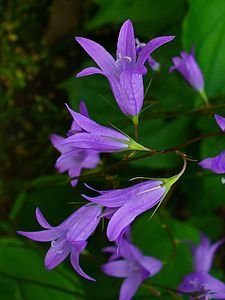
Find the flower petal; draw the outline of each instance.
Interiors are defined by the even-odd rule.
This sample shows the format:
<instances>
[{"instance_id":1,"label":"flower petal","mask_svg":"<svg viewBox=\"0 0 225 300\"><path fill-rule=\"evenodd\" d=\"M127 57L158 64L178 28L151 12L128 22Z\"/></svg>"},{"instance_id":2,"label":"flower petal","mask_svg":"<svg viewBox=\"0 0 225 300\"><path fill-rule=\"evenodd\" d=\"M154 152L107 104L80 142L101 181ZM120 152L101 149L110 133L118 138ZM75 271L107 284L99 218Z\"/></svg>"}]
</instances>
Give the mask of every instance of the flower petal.
<instances>
[{"instance_id":1,"label":"flower petal","mask_svg":"<svg viewBox=\"0 0 225 300\"><path fill-rule=\"evenodd\" d=\"M97 191L102 195L95 197L89 197L85 195L82 195L84 198L95 203L102 205L106 207L119 207L130 201L134 200L135 202L138 195L139 193L143 193L146 190L148 190L158 186L163 183L160 181L153 180L149 180L127 188L121 189L112 190L104 191Z\"/></svg>"},{"instance_id":2,"label":"flower petal","mask_svg":"<svg viewBox=\"0 0 225 300\"><path fill-rule=\"evenodd\" d=\"M71 245L66 241L64 236L56 241L52 241L52 245L48 251L45 258L45 265L46 269L50 270L54 268L63 261L65 260L65 259L69 254L71 250Z\"/></svg>"},{"instance_id":3,"label":"flower petal","mask_svg":"<svg viewBox=\"0 0 225 300\"><path fill-rule=\"evenodd\" d=\"M82 77L95 74L99 74L104 75L102 71L99 69L95 67L90 67L86 68L79 72L76 76L77 77Z\"/></svg>"},{"instance_id":4,"label":"flower petal","mask_svg":"<svg viewBox=\"0 0 225 300\"><path fill-rule=\"evenodd\" d=\"M81 268L79 264L79 257L82 250L86 247L87 243L86 241L82 241L84 242L76 243L72 248L71 254L70 256L70 260L73 267L78 274L83 277L87 279L92 281L96 281L96 280L85 273Z\"/></svg>"},{"instance_id":5,"label":"flower petal","mask_svg":"<svg viewBox=\"0 0 225 300\"><path fill-rule=\"evenodd\" d=\"M197 164L204 168L207 169L209 169L215 173L220 174L221 174L225 173L225 150L218 155L214 157L210 158L208 158L204 160Z\"/></svg>"},{"instance_id":6,"label":"flower petal","mask_svg":"<svg viewBox=\"0 0 225 300\"><path fill-rule=\"evenodd\" d=\"M157 204L158 204L167 189L159 187L158 189L138 195L133 201L129 201L125 204L119 209L117 211L112 217L108 225L107 230L107 235L110 241L112 241L116 240L119 236L122 230L127 226L132 223L133 220L140 214L151 208Z\"/></svg>"},{"instance_id":7,"label":"flower petal","mask_svg":"<svg viewBox=\"0 0 225 300\"><path fill-rule=\"evenodd\" d=\"M129 274L129 264L127 261L123 260L118 260L116 261L112 261L103 265L102 264L102 269L104 273L110 276L121 278L127 277Z\"/></svg>"},{"instance_id":8,"label":"flower petal","mask_svg":"<svg viewBox=\"0 0 225 300\"><path fill-rule=\"evenodd\" d=\"M119 300L131 300L137 290L139 286L142 282L143 281L142 274L138 272L132 272L127 279L125 279L121 287L120 291L120 295Z\"/></svg>"},{"instance_id":9,"label":"flower petal","mask_svg":"<svg viewBox=\"0 0 225 300\"><path fill-rule=\"evenodd\" d=\"M49 229L53 227L46 221L46 220L41 212L39 208L36 208L36 217L39 224L44 228Z\"/></svg>"},{"instance_id":10,"label":"flower petal","mask_svg":"<svg viewBox=\"0 0 225 300\"><path fill-rule=\"evenodd\" d=\"M159 260L153 257L147 256L143 256L139 261L140 265L146 270L149 272L149 276L151 276L151 277L158 273L161 270L162 266L162 262Z\"/></svg>"},{"instance_id":11,"label":"flower petal","mask_svg":"<svg viewBox=\"0 0 225 300\"><path fill-rule=\"evenodd\" d=\"M122 69L124 70L130 67L135 64L136 60L136 54L135 39L133 26L131 21L127 19L123 24L120 30L117 45L117 58L122 58L121 63L122 65ZM131 60L130 62L125 59L123 59L124 57L128 57L132 59Z\"/></svg>"},{"instance_id":12,"label":"flower petal","mask_svg":"<svg viewBox=\"0 0 225 300\"><path fill-rule=\"evenodd\" d=\"M76 40L83 48L92 58L97 64L105 74L111 75L115 75L116 71L115 62L113 58L102 46L95 42L89 39L81 37L76 37Z\"/></svg>"},{"instance_id":13,"label":"flower petal","mask_svg":"<svg viewBox=\"0 0 225 300\"><path fill-rule=\"evenodd\" d=\"M90 118L88 112L87 107L84 101L80 101L79 110L80 114L84 115L85 117Z\"/></svg>"},{"instance_id":14,"label":"flower petal","mask_svg":"<svg viewBox=\"0 0 225 300\"><path fill-rule=\"evenodd\" d=\"M60 231L53 229L49 229L47 230L46 230L31 232L17 231L17 233L28 238L36 241L45 242L51 241L57 239L62 233Z\"/></svg>"},{"instance_id":15,"label":"flower petal","mask_svg":"<svg viewBox=\"0 0 225 300\"><path fill-rule=\"evenodd\" d=\"M164 44L169 42L175 38L175 36L164 36L162 37L158 37L150 41L144 46L140 52L139 56L138 57L137 64L137 68L138 68L142 69L144 65L145 62L151 53L156 49Z\"/></svg>"},{"instance_id":16,"label":"flower petal","mask_svg":"<svg viewBox=\"0 0 225 300\"><path fill-rule=\"evenodd\" d=\"M77 211L76 220L76 221L73 226L69 229L66 235L66 239L71 243L77 241L85 241L94 231L98 225L100 221L101 209L99 206L91 204L92 205L86 205L81 208Z\"/></svg>"},{"instance_id":17,"label":"flower petal","mask_svg":"<svg viewBox=\"0 0 225 300\"><path fill-rule=\"evenodd\" d=\"M225 118L217 114L214 115L216 121L218 125L222 130L223 131L225 131Z\"/></svg>"}]
</instances>

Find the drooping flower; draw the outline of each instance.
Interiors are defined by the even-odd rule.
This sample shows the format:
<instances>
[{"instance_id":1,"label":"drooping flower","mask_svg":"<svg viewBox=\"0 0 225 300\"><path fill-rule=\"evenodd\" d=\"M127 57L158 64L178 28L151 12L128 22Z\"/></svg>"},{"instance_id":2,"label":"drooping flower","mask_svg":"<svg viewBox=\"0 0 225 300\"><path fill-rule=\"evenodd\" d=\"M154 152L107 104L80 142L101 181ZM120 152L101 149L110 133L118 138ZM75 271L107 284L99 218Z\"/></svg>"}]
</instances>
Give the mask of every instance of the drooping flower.
<instances>
[{"instance_id":1,"label":"drooping flower","mask_svg":"<svg viewBox=\"0 0 225 300\"><path fill-rule=\"evenodd\" d=\"M119 300L131 300L141 283L148 278L153 276L159 272L162 267L162 263L157 259L153 257L149 256L144 256L138 248L125 239L122 239L119 249L119 251L117 247L111 247L111 252L114 256L113 255L114 259L110 258L109 262L103 265L102 269L104 273L110 276L121 278L125 278L120 290L120 295ZM103 252L109 252L108 250ZM109 250L109 247L106 248Z\"/></svg>"},{"instance_id":2,"label":"drooping flower","mask_svg":"<svg viewBox=\"0 0 225 300\"><path fill-rule=\"evenodd\" d=\"M186 167L186 161L184 161L184 165L180 173L170 178L165 179L151 180L147 180L143 182L127 188L105 191L96 191L101 195L94 197L89 197L85 195L82 195L84 198L95 203L105 207L109 214L110 218L107 229L107 236L110 241L115 241L121 238L123 234L125 229L130 225L137 216L159 204L160 204L168 192L170 188L179 178L183 173Z\"/></svg>"},{"instance_id":3,"label":"drooping flower","mask_svg":"<svg viewBox=\"0 0 225 300\"><path fill-rule=\"evenodd\" d=\"M57 146L61 152L68 151L68 148L72 150L82 149L83 150L90 150L100 152L117 152L121 151L132 150L148 151L150 150L141 145L136 142L128 136L114 129L109 128L98 124L89 118L80 113L77 113L67 106L68 109L74 120L72 126L74 127L70 131L70 135L66 138L61 141Z\"/></svg>"},{"instance_id":4,"label":"drooping flower","mask_svg":"<svg viewBox=\"0 0 225 300\"><path fill-rule=\"evenodd\" d=\"M183 281L178 288L178 291L186 293L193 293L195 297L190 297L190 299L200 299L204 300L213 299L225 299L225 284L209 274L208 273L210 270L215 253L220 246L225 242L225 239L219 240L215 244L211 244L210 240L204 235L202 234L200 244L192 247L193 259L193 264L194 272L191 273L184 277Z\"/></svg>"},{"instance_id":5,"label":"drooping flower","mask_svg":"<svg viewBox=\"0 0 225 300\"><path fill-rule=\"evenodd\" d=\"M153 71L159 71L160 69L160 65L155 59L154 60L150 54L147 59L147 61L149 64L149 65ZM142 49L146 46L146 43L141 43L137 37L135 40L136 44L136 49L138 55Z\"/></svg>"},{"instance_id":6,"label":"drooping flower","mask_svg":"<svg viewBox=\"0 0 225 300\"><path fill-rule=\"evenodd\" d=\"M44 230L32 232L17 231L17 233L26 237L33 240L41 242L51 242L51 246L48 251L45 258L45 267L49 270L54 268L63 261L64 261L67 256L70 255L70 260L73 267L78 274L83 277L89 280L96 281L92 277L88 276L81 268L79 264L79 258L80 254L85 248L87 244L87 240L89 237L95 230L100 221L101 209L99 206L89 204L82 207L77 210L62 223L59 225L54 227L50 225L45 219L42 214L38 207L36 210L36 217L38 222L44 229Z\"/></svg>"},{"instance_id":7,"label":"drooping flower","mask_svg":"<svg viewBox=\"0 0 225 300\"><path fill-rule=\"evenodd\" d=\"M123 23L120 31L117 44L116 60L99 44L91 40L81 37L76 37L76 41L78 42L97 64L100 68L93 67L87 68L77 74L77 77L85 76L95 74L103 74L108 80L115 98L122 112L126 115L132 118L138 116L142 108L144 97L143 76L146 72L144 65L145 62L153 51L162 45L174 39L174 36L167 36L155 38L147 43L139 53L138 57L136 57L135 38L132 22L128 20Z\"/></svg>"},{"instance_id":8,"label":"drooping flower","mask_svg":"<svg viewBox=\"0 0 225 300\"><path fill-rule=\"evenodd\" d=\"M225 173L225 150L224 150L216 156L205 159L199 163L198 164L202 167L208 169L209 169L215 173L220 174L221 174ZM225 132L225 118L219 115L214 115L215 119L219 127Z\"/></svg>"},{"instance_id":9,"label":"drooping flower","mask_svg":"<svg viewBox=\"0 0 225 300\"><path fill-rule=\"evenodd\" d=\"M182 74L182 75L193 88L195 90L199 92L203 98L206 103L208 104L208 100L206 95L204 91L204 79L200 68L195 58L194 49L194 47L192 47L191 52L190 54L184 51L181 52L181 57L176 56L172 58L174 65L175 66L170 67L169 71L171 72L175 70L176 70Z\"/></svg>"}]
</instances>

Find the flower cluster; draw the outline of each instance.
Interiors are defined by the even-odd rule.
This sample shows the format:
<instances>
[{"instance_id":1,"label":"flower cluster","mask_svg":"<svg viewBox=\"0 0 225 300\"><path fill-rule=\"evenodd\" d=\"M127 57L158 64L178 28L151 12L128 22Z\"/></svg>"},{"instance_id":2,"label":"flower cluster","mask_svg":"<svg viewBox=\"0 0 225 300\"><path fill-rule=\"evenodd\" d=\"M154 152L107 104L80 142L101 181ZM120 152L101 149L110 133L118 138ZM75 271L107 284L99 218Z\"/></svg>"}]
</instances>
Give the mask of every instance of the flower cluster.
<instances>
[{"instance_id":1,"label":"flower cluster","mask_svg":"<svg viewBox=\"0 0 225 300\"><path fill-rule=\"evenodd\" d=\"M120 300L131 300L136 291L143 281L159 272L163 263L156 258L144 255L131 241L131 224L139 215L153 208L152 216L172 187L183 174L187 163L186 157L183 153L183 167L179 173L169 178L148 178L141 182L128 187L110 190L98 190L85 184L88 189L98 194L92 197L85 195L81 195L88 203L81 207L70 215L64 222L57 226L52 226L47 222L38 207L36 211L36 218L43 230L34 232L17 231L19 234L36 241L52 243L45 257L45 265L47 269L53 269L70 255L70 261L75 271L81 276L89 280L95 280L84 272L80 266L79 261L80 255L87 245L87 240L95 231L101 219L105 218L108 222L107 229L108 240L116 245L105 248L103 252L112 254L108 262L102 266L102 271L108 275L125 279L120 289ZM175 36L168 36L158 37L146 43L140 43L135 36L131 21L127 20L121 27L119 34L115 59L98 43L83 37L76 37L76 40L96 63L98 67L89 67L78 73L77 77L95 74L100 74L106 77L116 101L122 112L133 121L136 129L138 124L138 119L141 112L144 100L144 93L143 76L148 72L145 66L146 60L153 71L159 71L160 64L151 57L152 52L161 46L173 40ZM50 137L53 146L60 152L60 156L56 162L56 168L60 173L67 171L71 179L71 186L76 187L82 168L89 169L96 168L100 161L100 154L127 151L145 151L149 152L153 151L137 142L125 133L115 129L100 125L90 118L85 103L81 100L79 112L74 111L67 104L66 106L73 120L70 128L64 138L54 133ZM210 299L211 292L218 299L225 296L225 284L208 274L214 254L223 241L218 242L211 246L209 240L203 236L199 247L193 247L194 259L194 272L186 276L177 290L185 293L189 292L198 294L198 299ZM192 50L191 54L181 52L181 58L177 57L173 58L174 65L169 71L178 70L195 90L205 96L203 76L197 64ZM217 173L223 173L225 169L225 151L216 157L205 160L199 164L205 168L209 168ZM216 121L223 131L225 130L225 118L215 115Z\"/></svg>"}]
</instances>

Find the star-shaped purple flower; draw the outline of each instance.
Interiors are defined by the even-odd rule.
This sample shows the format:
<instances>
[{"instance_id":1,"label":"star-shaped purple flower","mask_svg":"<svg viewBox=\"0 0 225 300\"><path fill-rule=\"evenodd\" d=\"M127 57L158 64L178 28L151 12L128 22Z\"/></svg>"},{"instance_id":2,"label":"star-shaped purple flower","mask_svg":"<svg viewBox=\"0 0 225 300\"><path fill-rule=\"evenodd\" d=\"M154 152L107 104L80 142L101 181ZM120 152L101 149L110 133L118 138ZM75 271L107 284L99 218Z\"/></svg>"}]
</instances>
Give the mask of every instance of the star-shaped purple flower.
<instances>
[{"instance_id":1,"label":"star-shaped purple flower","mask_svg":"<svg viewBox=\"0 0 225 300\"><path fill-rule=\"evenodd\" d=\"M121 278L125 278L120 290L120 295L119 300L131 300L141 283L148 278L153 276L159 272L162 267L162 263L157 259L153 257L149 256L144 256L138 248L125 239L122 239L119 248L115 247L108 247L102 251L112 253L114 255L110 258L109 262L103 265L102 269L104 273L110 276Z\"/></svg>"},{"instance_id":2,"label":"star-shaped purple flower","mask_svg":"<svg viewBox=\"0 0 225 300\"><path fill-rule=\"evenodd\" d=\"M137 58L135 43L135 37L132 22L128 19L121 27L117 43L116 60L99 44L91 40L81 37L76 37L76 40L92 58L100 68L93 67L87 68L77 74L77 77L85 76L95 74L103 74L108 80L115 98L122 112L126 115L132 118L139 115L142 108L144 97L144 91L142 75L147 72L144 66L145 62L153 51L162 45L174 39L174 36L167 36L155 38L147 43L140 52Z\"/></svg>"},{"instance_id":3,"label":"star-shaped purple flower","mask_svg":"<svg viewBox=\"0 0 225 300\"><path fill-rule=\"evenodd\" d=\"M194 272L191 273L184 277L183 281L178 288L178 291L186 293L194 293L197 298L202 300L215 299L225 299L225 284L209 274L208 273L210 270L215 253L220 246L225 242L225 239L219 240L215 244L211 244L209 239L203 234L201 237L200 245L192 247L193 260L193 264ZM197 299L193 297L190 297L190 299Z\"/></svg>"},{"instance_id":4,"label":"star-shaped purple flower","mask_svg":"<svg viewBox=\"0 0 225 300\"><path fill-rule=\"evenodd\" d=\"M221 174L225 173L225 150L222 151L222 152L217 155L218 156L208 158L198 163L201 167L208 169L209 169L215 173ZM215 119L219 127L225 132L225 118L219 115L216 115L215 113Z\"/></svg>"},{"instance_id":5,"label":"star-shaped purple flower","mask_svg":"<svg viewBox=\"0 0 225 300\"><path fill-rule=\"evenodd\" d=\"M80 113L78 113L73 110L67 105L67 107L74 120L72 126L72 128L69 132L69 136L61 141L57 146L61 153L67 152L69 148L72 152L72 150L90 150L100 152L117 152L121 151L132 150L148 151L150 150L141 145L136 142L128 136L114 129L99 125L88 117Z\"/></svg>"},{"instance_id":6,"label":"star-shaped purple flower","mask_svg":"<svg viewBox=\"0 0 225 300\"><path fill-rule=\"evenodd\" d=\"M59 225L54 227L49 224L45 219L42 214L38 207L36 210L36 217L38 222L45 230L32 232L17 231L17 233L26 237L33 240L41 242L51 242L51 246L48 251L45 258L45 267L49 270L54 268L63 261L64 261L67 256L70 255L70 260L73 267L78 274L83 277L89 280L96 281L92 277L88 276L81 268L79 264L79 257L81 252L83 251L87 244L87 240L89 237L95 230L100 221L101 217L101 208L98 206L89 204L82 207L77 210L62 223Z\"/></svg>"}]
</instances>

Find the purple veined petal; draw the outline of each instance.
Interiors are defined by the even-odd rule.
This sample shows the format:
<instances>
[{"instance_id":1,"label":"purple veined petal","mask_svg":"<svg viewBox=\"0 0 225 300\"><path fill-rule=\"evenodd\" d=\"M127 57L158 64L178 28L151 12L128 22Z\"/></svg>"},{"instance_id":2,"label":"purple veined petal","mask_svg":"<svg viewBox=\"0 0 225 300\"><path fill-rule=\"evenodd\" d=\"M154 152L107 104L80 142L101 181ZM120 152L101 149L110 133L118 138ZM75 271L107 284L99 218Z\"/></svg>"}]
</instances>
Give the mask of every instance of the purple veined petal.
<instances>
[{"instance_id":1,"label":"purple veined petal","mask_svg":"<svg viewBox=\"0 0 225 300\"><path fill-rule=\"evenodd\" d=\"M99 152L90 150L84 150L84 159L82 163L82 167L85 168L91 169L96 167L98 164L100 160L100 157Z\"/></svg>"},{"instance_id":2,"label":"purple veined petal","mask_svg":"<svg viewBox=\"0 0 225 300\"><path fill-rule=\"evenodd\" d=\"M159 260L153 257L147 256L143 256L140 260L139 262L142 267L146 270L148 271L149 275L151 277L158 273L161 270L162 266L162 262Z\"/></svg>"},{"instance_id":3,"label":"purple veined petal","mask_svg":"<svg viewBox=\"0 0 225 300\"><path fill-rule=\"evenodd\" d=\"M221 174L225 173L225 150L218 155L214 157L210 158L208 158L204 160L197 164L203 168L208 169L209 169L215 173L220 174Z\"/></svg>"},{"instance_id":4,"label":"purple veined petal","mask_svg":"<svg viewBox=\"0 0 225 300\"><path fill-rule=\"evenodd\" d=\"M106 274L110 276L121 278L127 277L129 274L129 264L127 261L123 260L118 260L116 261L112 261L103 265L102 266L102 271Z\"/></svg>"},{"instance_id":5,"label":"purple veined petal","mask_svg":"<svg viewBox=\"0 0 225 300\"><path fill-rule=\"evenodd\" d=\"M53 227L46 221L46 220L41 212L42 211L38 208L36 208L36 218L38 222L40 225L41 226L46 229L49 229Z\"/></svg>"},{"instance_id":6,"label":"purple veined petal","mask_svg":"<svg viewBox=\"0 0 225 300\"><path fill-rule=\"evenodd\" d=\"M101 213L101 217L103 217L107 219L110 219L112 216L117 210L117 208L105 208L102 214Z\"/></svg>"},{"instance_id":7,"label":"purple veined petal","mask_svg":"<svg viewBox=\"0 0 225 300\"><path fill-rule=\"evenodd\" d=\"M142 75L129 71L123 71L120 75L121 94L123 103L122 107L123 106L125 110L127 115L131 116L135 116L139 114L142 108L144 99L144 91L143 80Z\"/></svg>"},{"instance_id":8,"label":"purple veined petal","mask_svg":"<svg viewBox=\"0 0 225 300\"><path fill-rule=\"evenodd\" d=\"M171 66L169 69L169 71L170 73L174 71L174 70L178 70L178 69L181 65L184 69L183 68L183 73L184 71L187 72L185 65L183 61L180 57L176 56L177 57L173 57L172 59L174 66ZM181 70L180 72L182 73Z\"/></svg>"},{"instance_id":9,"label":"purple veined petal","mask_svg":"<svg viewBox=\"0 0 225 300\"><path fill-rule=\"evenodd\" d=\"M113 58L102 46L95 42L89 39L81 37L76 37L76 40L96 63L104 73L110 75L114 76L116 74L116 70L115 61Z\"/></svg>"},{"instance_id":10,"label":"purple veined petal","mask_svg":"<svg viewBox=\"0 0 225 300\"><path fill-rule=\"evenodd\" d=\"M196 61L192 55L188 55L188 56L185 61L186 63L186 67L188 71L189 74L187 79L189 83L193 86L194 89L198 91L202 91L204 88L204 81L202 73Z\"/></svg>"},{"instance_id":11,"label":"purple veined petal","mask_svg":"<svg viewBox=\"0 0 225 300\"><path fill-rule=\"evenodd\" d=\"M119 132L113 129L103 126L100 125L88 118L74 111L66 104L66 106L70 113L74 119L78 124L81 128L88 132L92 133L96 133L100 135L107 136L111 137L128 141L129 140L126 136Z\"/></svg>"},{"instance_id":12,"label":"purple veined petal","mask_svg":"<svg viewBox=\"0 0 225 300\"><path fill-rule=\"evenodd\" d=\"M138 57L137 64L137 68L141 68L140 69L144 66L144 64L150 54L156 49L164 44L169 42L173 40L176 37L174 36L165 36L161 37L158 37L150 41L145 45L140 52L139 56Z\"/></svg>"},{"instance_id":13,"label":"purple veined petal","mask_svg":"<svg viewBox=\"0 0 225 300\"><path fill-rule=\"evenodd\" d=\"M79 72L76 76L77 78L91 75L96 74L104 75L104 73L99 69L95 67L89 67L87 68L86 68Z\"/></svg>"},{"instance_id":14,"label":"purple veined petal","mask_svg":"<svg viewBox=\"0 0 225 300\"><path fill-rule=\"evenodd\" d=\"M143 259L143 255L139 249L135 246L129 242L125 239L121 239L120 243L118 245L118 253L123 257L127 259L128 261L139 262Z\"/></svg>"},{"instance_id":15,"label":"purple veined petal","mask_svg":"<svg viewBox=\"0 0 225 300\"><path fill-rule=\"evenodd\" d=\"M69 169L68 172L68 173L71 178L78 176L80 176L81 170L82 169L80 165L79 167ZM77 185L78 181L78 179L72 179L70 183L72 187L75 187Z\"/></svg>"},{"instance_id":16,"label":"purple veined petal","mask_svg":"<svg viewBox=\"0 0 225 300\"><path fill-rule=\"evenodd\" d=\"M46 230L31 232L17 231L17 233L30 239L35 240L33 241L46 242L51 241L56 239L59 238L62 233L59 231L53 228L51 229Z\"/></svg>"},{"instance_id":17,"label":"purple veined petal","mask_svg":"<svg viewBox=\"0 0 225 300\"><path fill-rule=\"evenodd\" d=\"M80 101L79 108L80 114L84 115L85 117L90 118L89 115L87 108L87 107L84 101Z\"/></svg>"},{"instance_id":18,"label":"purple veined petal","mask_svg":"<svg viewBox=\"0 0 225 300\"><path fill-rule=\"evenodd\" d=\"M94 232L100 221L101 209L99 206L95 205L87 205L83 207L82 214L79 215L79 218L77 218L76 222L68 231L66 235L66 238L70 243L78 241L84 241Z\"/></svg>"},{"instance_id":19,"label":"purple veined petal","mask_svg":"<svg viewBox=\"0 0 225 300\"><path fill-rule=\"evenodd\" d=\"M214 115L216 121L218 125L222 130L223 131L225 131L225 118L217 114Z\"/></svg>"},{"instance_id":20,"label":"purple veined petal","mask_svg":"<svg viewBox=\"0 0 225 300\"><path fill-rule=\"evenodd\" d=\"M125 204L120 208L117 211L112 217L108 225L107 230L107 235L110 241L112 241L116 240L119 236L121 232L126 226L130 225L135 218L142 213L148 210L159 203L159 202L165 193L166 192L166 188L161 188L161 187L157 189L150 192L143 193L138 196L133 200L135 201L130 201Z\"/></svg>"},{"instance_id":21,"label":"purple veined petal","mask_svg":"<svg viewBox=\"0 0 225 300\"><path fill-rule=\"evenodd\" d=\"M53 146L60 152L61 152L60 146L59 148L58 145L59 144L64 140L64 138L56 134L51 134L50 136L50 140Z\"/></svg>"},{"instance_id":22,"label":"purple veined petal","mask_svg":"<svg viewBox=\"0 0 225 300\"><path fill-rule=\"evenodd\" d=\"M79 168L79 166L81 163L83 159L82 152L82 150L78 149L74 149L76 150L71 150L67 152L62 154L57 160L55 166L57 168L58 172L62 173L72 168Z\"/></svg>"},{"instance_id":23,"label":"purple veined petal","mask_svg":"<svg viewBox=\"0 0 225 300\"><path fill-rule=\"evenodd\" d=\"M119 207L130 201L135 200L135 202L138 194L150 189L161 185L163 181L149 180L127 188L105 191L97 191L102 194L102 195L95 197L89 197L85 195L82 195L84 198L90 201L101 205L107 207Z\"/></svg>"},{"instance_id":24,"label":"purple veined petal","mask_svg":"<svg viewBox=\"0 0 225 300\"><path fill-rule=\"evenodd\" d=\"M208 273L211 267L212 263L215 253L220 246L225 242L225 239L220 240L214 244L213 245L211 244L209 239L205 235L201 235L201 240L199 245L197 246L193 246L192 249L193 256L194 270L197 272L203 271Z\"/></svg>"},{"instance_id":25,"label":"purple veined petal","mask_svg":"<svg viewBox=\"0 0 225 300\"><path fill-rule=\"evenodd\" d=\"M77 243L72 247L71 255L70 256L70 260L73 267L78 274L83 277L87 279L92 281L96 281L96 280L85 273L81 268L79 264L79 258L80 254L86 246L88 242L84 241L83 242Z\"/></svg>"},{"instance_id":26,"label":"purple veined petal","mask_svg":"<svg viewBox=\"0 0 225 300\"><path fill-rule=\"evenodd\" d=\"M121 287L120 291L120 295L119 300L131 300L143 280L142 275L140 272L134 272L130 274L128 278L125 279Z\"/></svg>"},{"instance_id":27,"label":"purple veined petal","mask_svg":"<svg viewBox=\"0 0 225 300\"><path fill-rule=\"evenodd\" d=\"M131 21L127 19L123 24L120 30L117 45L117 59L121 60L122 69L124 70L128 68L131 68L136 62L136 54L135 39L133 26ZM130 58L130 61L126 59L126 58Z\"/></svg>"},{"instance_id":28,"label":"purple veined petal","mask_svg":"<svg viewBox=\"0 0 225 300\"><path fill-rule=\"evenodd\" d=\"M65 259L69 254L72 248L70 244L66 241L64 236L62 236L62 237L55 241L53 239L52 244L47 253L45 259L45 266L47 270L50 270L54 268L63 261L65 260Z\"/></svg>"},{"instance_id":29,"label":"purple veined petal","mask_svg":"<svg viewBox=\"0 0 225 300\"><path fill-rule=\"evenodd\" d=\"M94 150L100 152L111 152L122 151L128 148L128 144L112 139L114 138L107 137L103 137L97 134L93 133L79 133L77 134L66 138L60 146L62 146L81 149L87 149Z\"/></svg>"}]
</instances>

